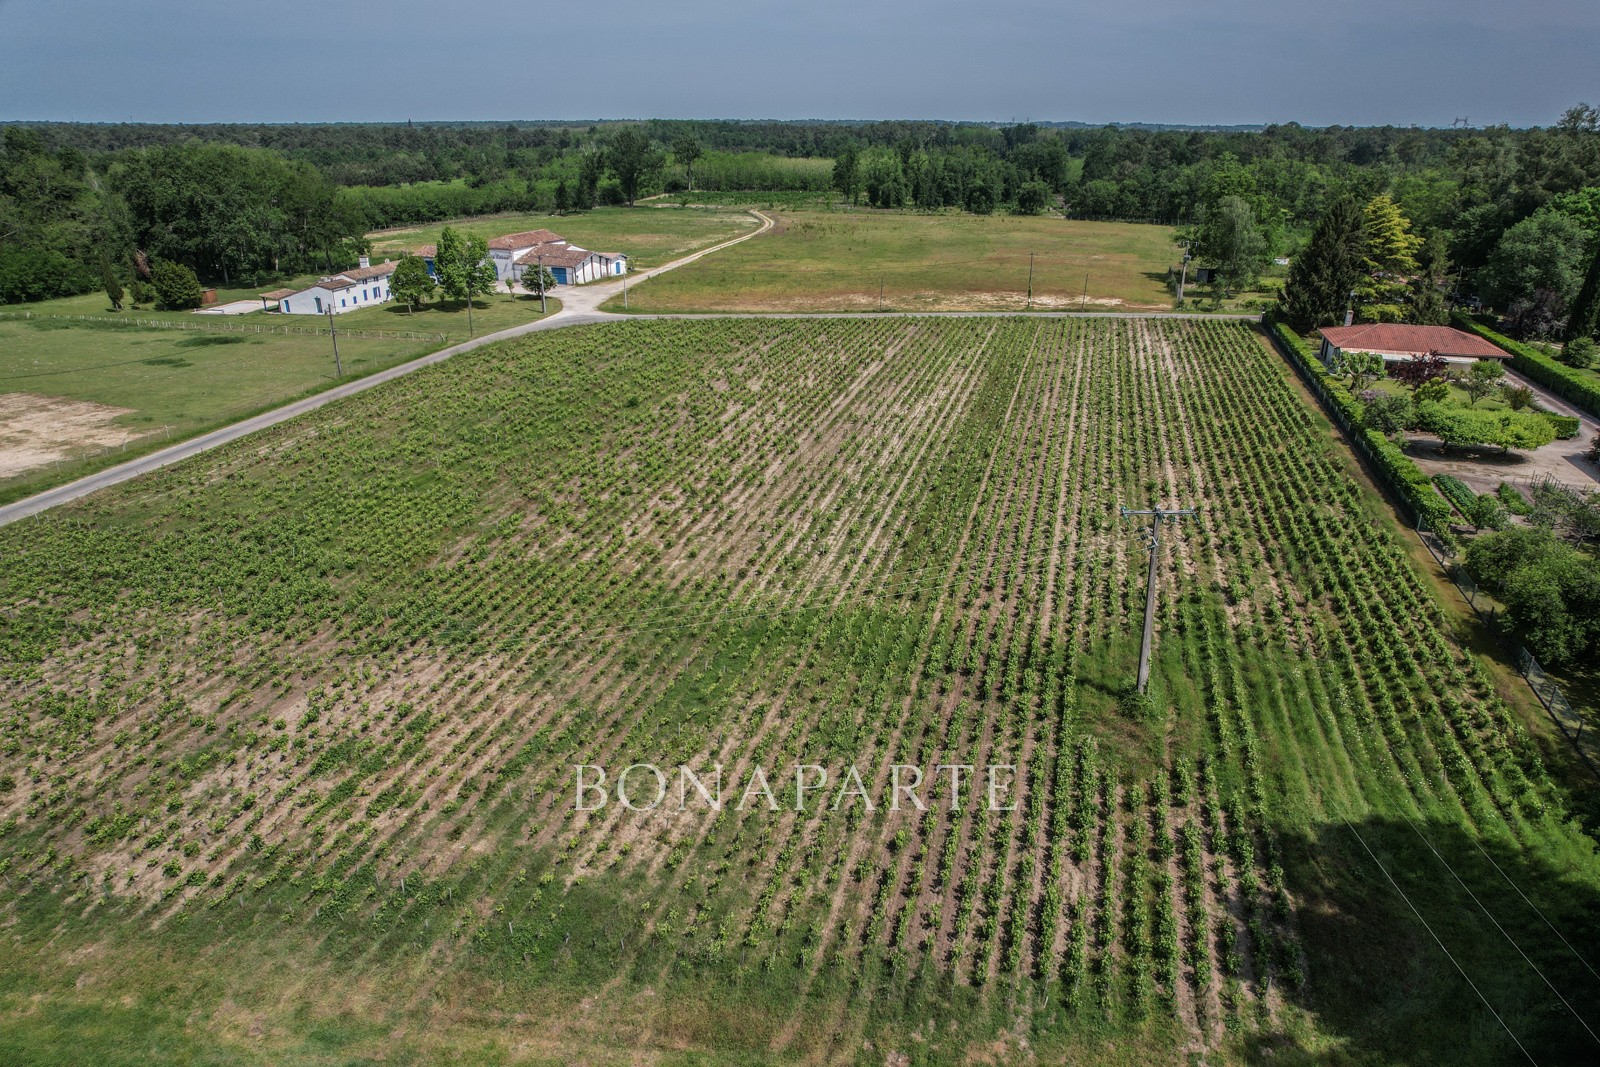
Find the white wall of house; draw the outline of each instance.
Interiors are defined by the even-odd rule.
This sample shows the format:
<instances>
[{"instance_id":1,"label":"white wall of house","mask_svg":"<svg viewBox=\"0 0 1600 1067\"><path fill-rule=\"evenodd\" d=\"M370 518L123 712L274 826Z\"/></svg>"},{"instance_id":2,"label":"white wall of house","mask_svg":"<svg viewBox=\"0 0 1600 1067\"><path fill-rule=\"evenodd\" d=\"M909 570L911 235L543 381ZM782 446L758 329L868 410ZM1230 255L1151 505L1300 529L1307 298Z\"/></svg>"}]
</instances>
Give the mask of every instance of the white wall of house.
<instances>
[{"instance_id":1,"label":"white wall of house","mask_svg":"<svg viewBox=\"0 0 1600 1067\"><path fill-rule=\"evenodd\" d=\"M315 315L326 314L330 307L336 315L387 302L391 297L389 286L391 275L385 275L333 291L318 285L278 300L278 311L287 314Z\"/></svg>"}]
</instances>

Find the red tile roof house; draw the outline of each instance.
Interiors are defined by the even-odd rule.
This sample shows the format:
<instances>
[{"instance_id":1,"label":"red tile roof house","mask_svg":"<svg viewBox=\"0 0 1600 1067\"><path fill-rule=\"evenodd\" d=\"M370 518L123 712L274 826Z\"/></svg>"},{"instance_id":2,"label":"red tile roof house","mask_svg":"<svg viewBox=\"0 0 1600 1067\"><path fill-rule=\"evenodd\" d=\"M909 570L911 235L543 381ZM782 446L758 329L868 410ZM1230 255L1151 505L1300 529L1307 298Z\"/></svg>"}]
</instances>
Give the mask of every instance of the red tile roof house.
<instances>
[{"instance_id":1,"label":"red tile roof house","mask_svg":"<svg viewBox=\"0 0 1600 1067\"><path fill-rule=\"evenodd\" d=\"M1450 327L1384 323L1320 328L1323 341L1319 356L1330 368L1342 365L1342 354L1348 352L1378 353L1387 362L1398 362L1425 354L1436 354L1450 364L1469 365L1483 359L1509 360L1511 355L1478 336Z\"/></svg>"},{"instance_id":2,"label":"red tile roof house","mask_svg":"<svg viewBox=\"0 0 1600 1067\"><path fill-rule=\"evenodd\" d=\"M389 283L396 265L392 262L373 265L362 255L359 267L320 279L316 284L299 291L279 294L278 311L287 314L323 314L329 311L338 314L385 302L390 299ZM264 300L273 294L262 294Z\"/></svg>"}]
</instances>

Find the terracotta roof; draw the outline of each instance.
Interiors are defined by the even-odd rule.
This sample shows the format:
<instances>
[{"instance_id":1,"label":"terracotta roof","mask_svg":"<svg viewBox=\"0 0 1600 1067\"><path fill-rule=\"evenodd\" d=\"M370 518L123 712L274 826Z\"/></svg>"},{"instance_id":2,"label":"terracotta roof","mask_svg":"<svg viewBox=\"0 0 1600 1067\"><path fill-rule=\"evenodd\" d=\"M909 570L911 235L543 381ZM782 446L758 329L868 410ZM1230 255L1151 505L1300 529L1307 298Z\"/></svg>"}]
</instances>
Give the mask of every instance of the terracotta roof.
<instances>
[{"instance_id":1,"label":"terracotta roof","mask_svg":"<svg viewBox=\"0 0 1600 1067\"><path fill-rule=\"evenodd\" d=\"M1478 336L1447 326L1431 326L1407 324L1376 323L1341 327L1324 327L1319 331L1325 339L1340 349L1400 354L1436 353L1445 356L1509 359L1508 353Z\"/></svg>"},{"instance_id":2,"label":"terracotta roof","mask_svg":"<svg viewBox=\"0 0 1600 1067\"><path fill-rule=\"evenodd\" d=\"M260 298L264 300L279 300L285 297L294 295L297 291L290 289L277 289L259 294Z\"/></svg>"},{"instance_id":3,"label":"terracotta roof","mask_svg":"<svg viewBox=\"0 0 1600 1067\"><path fill-rule=\"evenodd\" d=\"M358 283L342 275L321 279L306 290L318 288L328 291L337 291L353 287Z\"/></svg>"},{"instance_id":4,"label":"terracotta roof","mask_svg":"<svg viewBox=\"0 0 1600 1067\"><path fill-rule=\"evenodd\" d=\"M392 275L396 266L395 262L387 262L340 272L340 275L357 282L366 281L374 278Z\"/></svg>"},{"instance_id":5,"label":"terracotta roof","mask_svg":"<svg viewBox=\"0 0 1600 1067\"><path fill-rule=\"evenodd\" d=\"M562 243L538 246L518 258L515 262L520 265L535 265L541 263L547 267L575 267L597 253Z\"/></svg>"},{"instance_id":6,"label":"terracotta roof","mask_svg":"<svg viewBox=\"0 0 1600 1067\"><path fill-rule=\"evenodd\" d=\"M487 243L490 250L514 250L548 243L561 242L562 238L547 229L540 229L506 235L492 239Z\"/></svg>"}]
</instances>

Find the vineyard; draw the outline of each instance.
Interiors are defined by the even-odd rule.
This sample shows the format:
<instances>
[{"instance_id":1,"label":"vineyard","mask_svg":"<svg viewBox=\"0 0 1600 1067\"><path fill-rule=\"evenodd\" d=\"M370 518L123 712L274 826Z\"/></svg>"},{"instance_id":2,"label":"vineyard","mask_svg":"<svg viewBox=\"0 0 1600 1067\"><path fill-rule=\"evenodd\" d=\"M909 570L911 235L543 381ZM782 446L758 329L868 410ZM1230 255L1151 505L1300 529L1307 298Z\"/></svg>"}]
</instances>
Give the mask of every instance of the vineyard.
<instances>
[{"instance_id":1,"label":"vineyard","mask_svg":"<svg viewBox=\"0 0 1600 1067\"><path fill-rule=\"evenodd\" d=\"M1468 650L1388 519L1257 330L1236 321L868 319L633 322L552 332L475 351L42 518L0 529L0 939L0 1059L64 1026L97 1034L136 1003L152 1033L203 1033L243 1062L443 1061L451 1057L395 1020L419 1005L484 1035L470 1061L754 1063L1165 1062L1179 1059L1469 1063L1594 1061L1600 860L1541 761L1518 695ZM574 810L573 764L745 773L813 764L884 779L889 765L1015 764L1014 808L833 804ZM1134 694L1147 544L1117 505L1199 508L1164 538L1151 692Z\"/></svg>"}]
</instances>

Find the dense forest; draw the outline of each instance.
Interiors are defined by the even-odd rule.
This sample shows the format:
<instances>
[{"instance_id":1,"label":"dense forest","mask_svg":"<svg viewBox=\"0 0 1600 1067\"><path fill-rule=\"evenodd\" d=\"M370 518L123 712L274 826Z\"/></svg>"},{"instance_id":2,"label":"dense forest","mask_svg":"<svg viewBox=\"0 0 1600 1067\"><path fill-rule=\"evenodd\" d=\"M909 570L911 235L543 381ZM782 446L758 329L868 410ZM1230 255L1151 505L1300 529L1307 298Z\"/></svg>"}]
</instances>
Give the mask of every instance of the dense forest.
<instances>
[{"instance_id":1,"label":"dense forest","mask_svg":"<svg viewBox=\"0 0 1600 1067\"><path fill-rule=\"evenodd\" d=\"M1387 198L1416 239L1430 243L1427 267L1457 290L1505 310L1514 300L1536 301L1528 333L1561 319L1579 297L1600 239L1600 139L1596 110L1579 104L1546 129L1307 128L1291 123L1245 131L915 122L756 122L659 120L595 124L527 123L260 125L18 124L6 126L0 154L0 303L96 289L109 271L130 276L156 258L181 264L207 281L258 281L351 263L367 230L471 214L580 210L662 192L797 191L888 209L1039 212L1060 211L1068 217L1175 223L1202 249L1214 249L1219 231L1243 233L1250 260L1298 253L1336 202Z\"/></svg>"}]
</instances>

